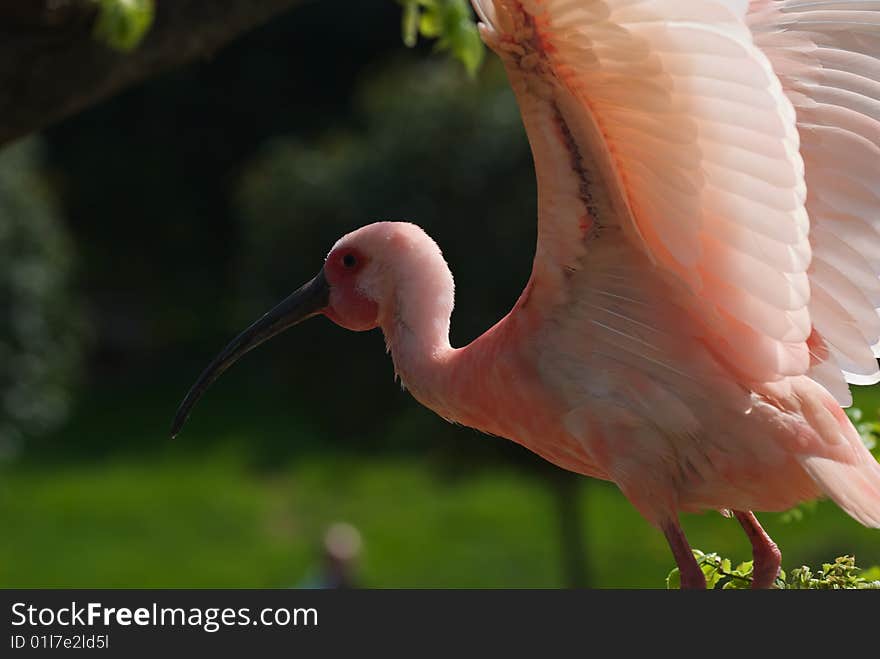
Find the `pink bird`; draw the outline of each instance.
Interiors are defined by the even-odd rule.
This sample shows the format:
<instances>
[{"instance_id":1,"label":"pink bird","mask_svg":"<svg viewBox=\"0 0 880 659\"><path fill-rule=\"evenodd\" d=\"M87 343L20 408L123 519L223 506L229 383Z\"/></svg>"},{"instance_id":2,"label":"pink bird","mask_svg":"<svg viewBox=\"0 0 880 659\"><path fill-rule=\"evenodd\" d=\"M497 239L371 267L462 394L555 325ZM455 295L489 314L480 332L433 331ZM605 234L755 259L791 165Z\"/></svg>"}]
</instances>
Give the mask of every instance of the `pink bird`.
<instances>
[{"instance_id":1,"label":"pink bird","mask_svg":"<svg viewBox=\"0 0 880 659\"><path fill-rule=\"evenodd\" d=\"M246 351L305 318L321 314L350 330L382 329L398 376L416 399L443 418L518 442L561 468L614 482L646 519L666 535L686 589L706 586L679 522L679 512L733 511L754 547L754 587L771 587L779 571L781 554L751 511L780 511L824 494L866 526L880 527L880 469L841 408L851 403L848 384L875 384L880 378L875 358L880 349L880 1L865 0L474 0L483 40L502 59L517 98L533 153L538 187L538 240L531 279L509 315L466 347L453 348L448 339L454 281L438 246L415 224L384 222L368 225L338 240L319 274L234 340L205 371L183 402L173 427L175 435L205 388Z\"/></svg>"}]
</instances>

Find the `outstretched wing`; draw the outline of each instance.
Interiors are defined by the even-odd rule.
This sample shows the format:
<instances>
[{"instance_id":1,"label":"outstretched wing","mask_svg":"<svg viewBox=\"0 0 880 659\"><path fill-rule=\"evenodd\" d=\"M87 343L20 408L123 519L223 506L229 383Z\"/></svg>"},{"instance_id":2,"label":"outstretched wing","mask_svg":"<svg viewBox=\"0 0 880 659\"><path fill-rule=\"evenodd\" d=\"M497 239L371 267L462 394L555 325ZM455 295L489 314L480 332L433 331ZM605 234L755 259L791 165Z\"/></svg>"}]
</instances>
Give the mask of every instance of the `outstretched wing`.
<instances>
[{"instance_id":1,"label":"outstretched wing","mask_svg":"<svg viewBox=\"0 0 880 659\"><path fill-rule=\"evenodd\" d=\"M810 238L814 257L809 273L812 292L810 315L821 344L815 354L822 359L810 374L832 392L842 405L852 403L847 383L874 384L880 380L875 356L880 355L880 279L880 67L880 0L758 0L751 3L748 21L757 44L767 54L796 110L808 192L807 207L812 226Z\"/></svg>"},{"instance_id":2,"label":"outstretched wing","mask_svg":"<svg viewBox=\"0 0 880 659\"><path fill-rule=\"evenodd\" d=\"M805 190L794 113L767 59L755 46L745 20L747 0L474 0L485 42L503 58L518 99L535 160L539 195L538 242L531 283L520 304L545 311L565 300L570 272L580 269L595 238L605 228L618 225L626 240L642 249L660 270L676 276L692 290L689 312L701 319L711 348L750 381L769 381L808 370L811 324L808 309L809 224L804 207Z\"/></svg>"}]
</instances>

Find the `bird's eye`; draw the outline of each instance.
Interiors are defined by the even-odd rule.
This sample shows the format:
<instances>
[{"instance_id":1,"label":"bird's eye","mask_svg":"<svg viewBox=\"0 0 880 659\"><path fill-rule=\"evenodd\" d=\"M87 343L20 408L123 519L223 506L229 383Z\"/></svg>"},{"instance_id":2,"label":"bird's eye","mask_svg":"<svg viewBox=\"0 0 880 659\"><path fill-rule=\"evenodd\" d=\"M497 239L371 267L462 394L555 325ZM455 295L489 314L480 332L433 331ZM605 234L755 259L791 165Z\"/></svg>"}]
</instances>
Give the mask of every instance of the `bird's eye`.
<instances>
[{"instance_id":1,"label":"bird's eye","mask_svg":"<svg viewBox=\"0 0 880 659\"><path fill-rule=\"evenodd\" d=\"M357 259L354 254L348 253L343 256L342 262L345 267L350 269L357 265Z\"/></svg>"}]
</instances>

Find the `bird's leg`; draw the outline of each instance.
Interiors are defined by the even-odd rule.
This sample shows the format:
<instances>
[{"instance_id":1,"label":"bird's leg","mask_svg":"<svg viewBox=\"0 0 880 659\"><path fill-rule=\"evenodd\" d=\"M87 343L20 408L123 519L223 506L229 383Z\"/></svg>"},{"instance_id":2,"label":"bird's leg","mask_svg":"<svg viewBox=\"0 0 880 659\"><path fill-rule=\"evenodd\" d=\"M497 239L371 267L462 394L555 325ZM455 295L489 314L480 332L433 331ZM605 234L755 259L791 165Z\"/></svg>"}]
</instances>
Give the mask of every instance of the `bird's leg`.
<instances>
[{"instance_id":1,"label":"bird's leg","mask_svg":"<svg viewBox=\"0 0 880 659\"><path fill-rule=\"evenodd\" d=\"M697 563L690 546L677 520L670 520L661 526L677 564L680 574L681 589L706 589L705 576Z\"/></svg>"},{"instance_id":2,"label":"bird's leg","mask_svg":"<svg viewBox=\"0 0 880 659\"><path fill-rule=\"evenodd\" d=\"M752 589L764 589L772 587L779 573L781 564L781 553L778 547L761 526L752 511L734 511L735 516L747 534L752 545L754 563Z\"/></svg>"}]
</instances>

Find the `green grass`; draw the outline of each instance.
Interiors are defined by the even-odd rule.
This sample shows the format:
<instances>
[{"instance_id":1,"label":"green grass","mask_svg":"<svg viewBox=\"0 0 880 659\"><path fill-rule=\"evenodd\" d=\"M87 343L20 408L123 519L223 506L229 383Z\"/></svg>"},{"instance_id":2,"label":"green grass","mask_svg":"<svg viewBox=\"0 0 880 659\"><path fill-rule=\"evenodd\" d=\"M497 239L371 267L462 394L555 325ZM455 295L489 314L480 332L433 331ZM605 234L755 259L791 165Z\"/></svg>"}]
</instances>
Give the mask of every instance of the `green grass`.
<instances>
[{"instance_id":1,"label":"green grass","mask_svg":"<svg viewBox=\"0 0 880 659\"><path fill-rule=\"evenodd\" d=\"M354 523L363 533L365 546L361 572L363 585L382 587L554 587L562 585L556 521L551 497L539 482L516 471L497 469L449 481L417 459L368 459L343 456L310 457L266 473L250 470L235 452L217 450L201 459L123 458L103 463L9 468L0 473L0 514L5 526L0 548L0 587L286 587L298 585L314 563L322 528L339 519ZM662 586L672 562L662 536L647 525L613 487L593 482L582 491L589 566L597 586ZM880 563L880 538L876 532L862 528L827 503L800 522L784 524L774 515L765 516L768 528L783 548L786 566L820 562L846 552L856 554L860 564ZM748 545L735 523L714 513L684 519L693 546L736 558L748 559Z\"/></svg>"},{"instance_id":2,"label":"green grass","mask_svg":"<svg viewBox=\"0 0 880 659\"><path fill-rule=\"evenodd\" d=\"M0 587L290 587L300 584L317 564L322 530L336 520L357 525L365 539L360 582L375 587L556 587L564 585L557 514L552 493L531 463L507 464L517 453L502 451L482 467L473 467L482 442L498 442L459 430L453 435L461 441L441 465L429 451L431 427L400 425L396 432L420 438L404 444L410 453L378 453L378 447L326 453L334 443L301 420L304 413L266 395L220 387L202 406L199 417L175 443L167 440L167 423L179 387L145 384L145 378L133 378L139 383L88 392L67 428L48 440L30 445L22 460L0 465ZM583 479L580 504L586 549L585 561L595 586L662 588L673 561L662 535L648 525L612 485ZM880 532L863 528L826 501L798 522L784 523L779 515L759 516L783 550L785 568L823 563L843 554L855 554L860 566L880 564ZM692 546L739 561L749 559L749 545L736 522L713 513L683 518ZM878 389L858 388L855 395L866 415L874 416L880 401Z\"/></svg>"}]
</instances>

